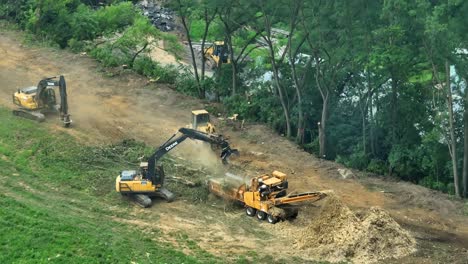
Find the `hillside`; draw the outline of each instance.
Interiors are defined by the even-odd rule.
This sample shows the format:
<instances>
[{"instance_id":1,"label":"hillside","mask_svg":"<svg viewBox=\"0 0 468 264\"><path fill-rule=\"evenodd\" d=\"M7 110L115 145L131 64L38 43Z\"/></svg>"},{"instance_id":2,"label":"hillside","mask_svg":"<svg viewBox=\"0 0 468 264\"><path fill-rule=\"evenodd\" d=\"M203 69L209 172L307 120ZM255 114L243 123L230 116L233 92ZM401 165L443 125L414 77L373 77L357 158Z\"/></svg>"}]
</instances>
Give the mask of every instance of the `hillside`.
<instances>
[{"instance_id":1,"label":"hillside","mask_svg":"<svg viewBox=\"0 0 468 264\"><path fill-rule=\"evenodd\" d=\"M1 215L5 236L1 237L2 252L9 252L3 261L31 262L33 256L45 263L48 259L60 261L93 262L181 263L233 261L267 262L273 259L281 263L314 261L307 252L292 246L296 238L290 230L303 230L303 225L312 223L322 204L302 207L298 222L285 222L272 226L246 218L242 209L212 198L202 189L190 189L173 183L167 186L179 196L174 203L157 203L148 210L140 209L113 191L114 178L120 169L136 165L138 156L163 142L179 128L189 123L191 109L204 107L203 102L179 94L161 84L149 84L141 77L125 72L116 77L107 77L91 58L65 51L20 45L22 36L16 32L2 31L0 38L0 104L12 109L11 94L16 88L35 84L40 78L60 73L66 76L69 89L70 112L74 121L73 128L65 131L53 117L42 125L12 117L7 109L0 112L1 126L0 131L2 180ZM275 169L290 174L290 188L300 191L332 189L346 205L357 212L375 206L386 209L395 220L416 238L417 252L394 263L437 262L463 263L468 257L468 221L466 205L443 194L410 184L356 173L354 178L342 179L337 171L341 166L331 162L318 160L262 125L247 124L245 131L234 131L227 127L223 128L233 145L241 150L242 156L232 161L238 174L253 175ZM216 174L220 168L213 153L189 143L174 152L174 157L166 160L169 175L189 176L201 182L207 174ZM145 143L148 147L139 143L120 143L129 137Z\"/></svg>"}]
</instances>

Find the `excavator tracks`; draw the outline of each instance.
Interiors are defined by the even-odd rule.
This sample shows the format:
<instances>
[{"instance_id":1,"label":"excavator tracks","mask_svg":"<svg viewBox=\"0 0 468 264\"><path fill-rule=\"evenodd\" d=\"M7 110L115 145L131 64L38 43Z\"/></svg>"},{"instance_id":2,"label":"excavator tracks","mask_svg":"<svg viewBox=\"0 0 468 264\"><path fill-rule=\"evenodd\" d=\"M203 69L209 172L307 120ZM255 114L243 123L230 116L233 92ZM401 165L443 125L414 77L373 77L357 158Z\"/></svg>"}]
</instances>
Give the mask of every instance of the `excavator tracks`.
<instances>
[{"instance_id":1,"label":"excavator tracks","mask_svg":"<svg viewBox=\"0 0 468 264\"><path fill-rule=\"evenodd\" d=\"M156 193L155 195L164 199L168 202L172 202L175 198L175 195L171 192L168 190L164 188L159 188Z\"/></svg>"},{"instance_id":2,"label":"excavator tracks","mask_svg":"<svg viewBox=\"0 0 468 264\"><path fill-rule=\"evenodd\" d=\"M15 116L17 116L41 122L45 121L45 117L44 114L41 113L36 111L29 111L18 109L20 110L14 110L12 111Z\"/></svg>"},{"instance_id":3,"label":"excavator tracks","mask_svg":"<svg viewBox=\"0 0 468 264\"><path fill-rule=\"evenodd\" d=\"M146 208L150 206L152 202L148 195L140 194L135 194L131 196L135 202L135 203L144 208Z\"/></svg>"}]
</instances>

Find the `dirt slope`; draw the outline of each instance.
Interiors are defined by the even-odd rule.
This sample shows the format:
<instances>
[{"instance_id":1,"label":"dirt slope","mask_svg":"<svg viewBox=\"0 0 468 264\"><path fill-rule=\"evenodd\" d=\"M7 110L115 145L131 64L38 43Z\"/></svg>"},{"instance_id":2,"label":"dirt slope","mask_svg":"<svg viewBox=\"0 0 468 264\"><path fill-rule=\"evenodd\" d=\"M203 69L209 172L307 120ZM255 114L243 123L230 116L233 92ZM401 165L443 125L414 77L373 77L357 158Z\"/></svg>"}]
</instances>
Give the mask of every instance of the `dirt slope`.
<instances>
[{"instance_id":1,"label":"dirt slope","mask_svg":"<svg viewBox=\"0 0 468 264\"><path fill-rule=\"evenodd\" d=\"M60 74L65 74L69 90L70 112L74 121L73 128L67 131L84 142L101 143L113 142L127 137L136 138L156 146L162 143L173 133L190 122L190 109L204 107L198 100L181 95L162 85L148 83L145 79L130 73L124 73L117 77L106 77L93 60L88 57L61 51L21 46L21 35L9 32L1 32L0 37L0 104L12 108L11 95L16 88L36 84L42 77ZM367 178L342 180L336 170L339 166L333 163L319 160L300 150L292 143L276 135L262 125L247 125L247 129L242 131L225 130L232 142L244 154L236 162L246 175L277 169L289 174L291 190L304 191L309 190L332 189L345 204L355 210L376 206L386 209L405 228L410 230L417 239L418 252L399 261L404 263L423 262L454 262L463 263L468 257L468 217L462 215L463 203L451 200L445 195L406 183L385 181L381 179ZM241 211L224 211L218 207L208 208L177 201L170 204L160 203L147 210L136 208L130 213L146 215L148 220L153 216L158 217L159 221L132 223L139 225L155 225L168 233L180 230L186 232L204 248L211 252L227 256L233 253L247 253L252 250L273 255L278 251L285 255L308 257L295 248L285 251L283 246L295 244L295 238L285 236L280 242L275 239L275 231L301 228L313 222L312 216L320 211L316 205L308 205L302 210L297 223L281 223L271 227L265 223L258 223L245 217ZM195 144L188 143L175 150L173 154L189 159L198 158L195 163L202 162L208 167L216 158L209 150L193 156L200 150ZM51 129L62 130L58 121L53 119L46 122Z\"/></svg>"}]
</instances>

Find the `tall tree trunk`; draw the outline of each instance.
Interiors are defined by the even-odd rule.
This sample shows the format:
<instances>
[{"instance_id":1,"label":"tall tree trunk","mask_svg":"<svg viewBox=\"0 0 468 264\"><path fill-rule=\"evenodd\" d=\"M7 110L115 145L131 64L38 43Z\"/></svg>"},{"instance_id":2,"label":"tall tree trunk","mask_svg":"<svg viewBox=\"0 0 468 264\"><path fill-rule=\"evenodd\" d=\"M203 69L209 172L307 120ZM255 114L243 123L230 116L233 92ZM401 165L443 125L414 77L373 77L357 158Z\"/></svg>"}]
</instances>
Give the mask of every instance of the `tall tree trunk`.
<instances>
[{"instance_id":1,"label":"tall tree trunk","mask_svg":"<svg viewBox=\"0 0 468 264\"><path fill-rule=\"evenodd\" d=\"M321 121L318 123L319 141L319 155L322 159L326 157L326 124L327 120L328 108L329 91L328 87L322 85L320 81L321 70L320 67L320 59L317 53L315 59L315 66L316 70L315 75L315 79L317 87L321 95L323 104L322 105Z\"/></svg>"},{"instance_id":2,"label":"tall tree trunk","mask_svg":"<svg viewBox=\"0 0 468 264\"><path fill-rule=\"evenodd\" d=\"M302 82L299 82L297 74L295 65L294 64L293 57L290 53L289 60L289 61L292 72L296 94L296 95L298 99L298 120L297 127L296 142L300 144L304 136L304 121L303 108L302 95L301 90L304 84L304 81L306 77L306 73L304 73L302 80ZM309 61L305 67L309 67Z\"/></svg>"},{"instance_id":3,"label":"tall tree trunk","mask_svg":"<svg viewBox=\"0 0 468 264\"><path fill-rule=\"evenodd\" d=\"M395 144L396 142L397 119L397 110L398 110L397 106L398 100L398 96L397 92L398 86L397 80L392 69L391 78L391 106L390 104L391 110L391 123L392 121L391 128L391 140L392 144Z\"/></svg>"},{"instance_id":4,"label":"tall tree trunk","mask_svg":"<svg viewBox=\"0 0 468 264\"><path fill-rule=\"evenodd\" d=\"M446 82L447 96L447 104L449 112L450 139L449 146L449 150L451 155L452 161L453 174L454 178L455 192L456 196L460 197L458 169L457 168L457 151L456 146L455 129L454 125L453 106L453 102L451 86L450 75L450 66L448 60L446 60L445 63Z\"/></svg>"},{"instance_id":5,"label":"tall tree trunk","mask_svg":"<svg viewBox=\"0 0 468 264\"><path fill-rule=\"evenodd\" d=\"M191 53L192 61L192 65L194 69L194 73L197 84L197 87L200 100L201 99L205 98L205 93L204 89L201 84L198 72L197 66L196 59L191 38L190 35L190 31L187 25L185 17L181 16L182 23L186 33L190 51Z\"/></svg>"},{"instance_id":6,"label":"tall tree trunk","mask_svg":"<svg viewBox=\"0 0 468 264\"><path fill-rule=\"evenodd\" d=\"M291 137L291 128L288 108L286 103L285 100L279 78L279 74L276 63L274 61L274 54L272 54L272 61L273 73L275 81L275 85L277 88L278 93L280 98L280 101L282 106L285 119L286 123L286 135L288 138ZM273 49L271 49L270 53L274 53Z\"/></svg>"},{"instance_id":7,"label":"tall tree trunk","mask_svg":"<svg viewBox=\"0 0 468 264\"><path fill-rule=\"evenodd\" d=\"M233 97L237 92L237 64L234 55L234 49L233 49L231 33L228 33L226 37L227 37L227 43L229 47L229 55L231 64L232 72L232 88L231 93Z\"/></svg>"},{"instance_id":8,"label":"tall tree trunk","mask_svg":"<svg viewBox=\"0 0 468 264\"><path fill-rule=\"evenodd\" d=\"M209 26L211 22L211 20L208 20L208 10L205 8L204 12L205 24L204 32L201 45L201 80L202 84L204 83L205 75L206 61L205 52L205 46L206 38L208 34Z\"/></svg>"},{"instance_id":9,"label":"tall tree trunk","mask_svg":"<svg viewBox=\"0 0 468 264\"><path fill-rule=\"evenodd\" d=\"M369 101L369 105L368 109L369 113L369 139L372 156L374 156L376 155L375 144L374 127L373 106L373 95L370 95Z\"/></svg>"},{"instance_id":10,"label":"tall tree trunk","mask_svg":"<svg viewBox=\"0 0 468 264\"><path fill-rule=\"evenodd\" d=\"M321 158L326 158L326 130L325 132L327 119L328 111L328 93L327 96L323 99L322 112L321 117L321 121L318 125L319 131L319 154Z\"/></svg>"},{"instance_id":11,"label":"tall tree trunk","mask_svg":"<svg viewBox=\"0 0 468 264\"><path fill-rule=\"evenodd\" d=\"M363 150L364 156L367 152L366 145L367 141L366 134L366 116L367 110L366 108L363 112L362 117L362 138Z\"/></svg>"},{"instance_id":12,"label":"tall tree trunk","mask_svg":"<svg viewBox=\"0 0 468 264\"><path fill-rule=\"evenodd\" d=\"M282 106L285 119L286 123L286 135L288 138L291 137L291 127L289 115L288 104L285 98L279 76L279 71L278 66L276 62L275 56L275 52L271 38L271 29L272 25L268 15L264 15L265 30L267 34L264 39L267 43L270 57L275 84L280 100Z\"/></svg>"},{"instance_id":13,"label":"tall tree trunk","mask_svg":"<svg viewBox=\"0 0 468 264\"><path fill-rule=\"evenodd\" d=\"M463 113L464 127L464 150L463 167L462 178L463 192L463 196L464 198L468 198L468 149L468 91L465 90L464 115ZM467 84L466 81L465 79L465 84Z\"/></svg>"}]
</instances>

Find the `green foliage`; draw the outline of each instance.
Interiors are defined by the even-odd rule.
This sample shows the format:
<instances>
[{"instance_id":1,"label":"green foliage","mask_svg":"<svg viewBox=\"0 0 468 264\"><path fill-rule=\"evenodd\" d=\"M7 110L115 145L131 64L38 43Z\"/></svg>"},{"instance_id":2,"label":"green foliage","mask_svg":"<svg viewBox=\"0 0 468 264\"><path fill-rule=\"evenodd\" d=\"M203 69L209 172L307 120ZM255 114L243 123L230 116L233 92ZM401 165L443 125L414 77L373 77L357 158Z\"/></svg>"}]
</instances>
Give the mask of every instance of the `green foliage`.
<instances>
[{"instance_id":1,"label":"green foliage","mask_svg":"<svg viewBox=\"0 0 468 264\"><path fill-rule=\"evenodd\" d=\"M405 146L397 145L392 147L392 149L389 155L388 159L390 166L398 176L399 174L403 179L412 181L416 183L420 176L420 172L417 165L420 161L420 157L418 152L414 149L409 149Z\"/></svg>"},{"instance_id":2,"label":"green foliage","mask_svg":"<svg viewBox=\"0 0 468 264\"><path fill-rule=\"evenodd\" d=\"M327 97L326 130L326 157L354 167L382 174L390 173L403 179L418 182L428 187L447 192L453 191L453 176L447 144L448 113L446 98L448 89L434 89L434 83L445 82L445 64L446 60L466 81L467 59L453 51L466 49L461 43L467 43L466 24L467 1L430 2L422 0L354 1L334 0L321 3L312 1L272 2L192 0L169 1L168 5L187 22L189 32L194 41L199 41L204 34L205 14L216 14L209 27L207 41L232 40L234 56L249 54L244 62L235 65L236 73L231 64L225 64L210 78L198 84L191 71L162 66L148 59L147 49L154 40L164 40L165 48L180 58L185 58L184 50L177 36L159 32L127 1L105 1L110 5L98 8L97 1L53 0L4 0L0 5L0 17L13 21L33 34L29 38L70 47L74 51L86 50L90 43L99 37L99 44L89 53L106 66L127 65L144 75L162 82L174 84L178 91L198 97L200 88L206 89L208 97L223 100L226 114L236 113L245 119L268 124L280 133L285 133L286 121L283 111L283 104L288 111L292 136L296 134L297 128L303 126L304 135L302 144L307 151L314 153L318 151L317 122L321 121L324 101ZM453 78L455 129L458 154L462 154L464 101L465 97L462 78ZM280 57L283 47L299 54L294 63L298 83L304 85L297 88L287 52L284 58ZM280 88L284 98L281 105L278 88L270 77L275 63L278 67ZM290 30L290 22L295 22L290 45L286 45L289 38L275 29ZM272 61L269 48L263 45L272 31L272 48L276 61ZM455 162L461 171L462 156ZM299 125L299 113L303 113L303 122ZM237 83L235 94L232 84ZM19 163L26 159L19 157ZM256 40L249 42L256 35ZM300 12L294 13L296 7Z\"/></svg>"},{"instance_id":3,"label":"green foliage","mask_svg":"<svg viewBox=\"0 0 468 264\"><path fill-rule=\"evenodd\" d=\"M114 33L112 32L120 31L126 27L133 24L134 19L137 16L137 12L131 2L124 1L120 3L104 7L97 10L96 15L97 21L100 29L99 31L105 34Z\"/></svg>"},{"instance_id":4,"label":"green foliage","mask_svg":"<svg viewBox=\"0 0 468 264\"><path fill-rule=\"evenodd\" d=\"M367 155L362 151L359 151L359 150L346 157L338 156L336 159L336 161L345 165L348 167L355 168L360 170L364 170L369 167L368 166L369 162Z\"/></svg>"},{"instance_id":5,"label":"green foliage","mask_svg":"<svg viewBox=\"0 0 468 264\"><path fill-rule=\"evenodd\" d=\"M176 79L175 86L176 90L182 93L196 97L198 94L197 83L194 77L187 71L185 73L179 74L178 78Z\"/></svg>"},{"instance_id":6,"label":"green foliage","mask_svg":"<svg viewBox=\"0 0 468 264\"><path fill-rule=\"evenodd\" d=\"M137 59L133 65L133 69L137 72L141 74L154 79L159 82L171 84L175 84L179 75L179 71L175 66L171 65L165 66L161 66L158 62L154 61L146 56L144 56Z\"/></svg>"},{"instance_id":7,"label":"green foliage","mask_svg":"<svg viewBox=\"0 0 468 264\"><path fill-rule=\"evenodd\" d=\"M71 31L73 32L72 37L75 41L90 40L94 39L99 33L99 29L98 20L96 14L92 9L85 5L80 4L77 9L72 15L71 22Z\"/></svg>"},{"instance_id":8,"label":"green foliage","mask_svg":"<svg viewBox=\"0 0 468 264\"><path fill-rule=\"evenodd\" d=\"M97 47L91 50L90 55L97 59L100 62L105 66L108 67L114 67L125 64L129 61L129 57L122 53L117 50L114 49L112 45L106 44L105 44L100 47Z\"/></svg>"},{"instance_id":9,"label":"green foliage","mask_svg":"<svg viewBox=\"0 0 468 264\"><path fill-rule=\"evenodd\" d=\"M372 159L369 163L366 170L373 173L380 175L384 175L386 174L388 170L387 166L384 161L376 159Z\"/></svg>"}]
</instances>

